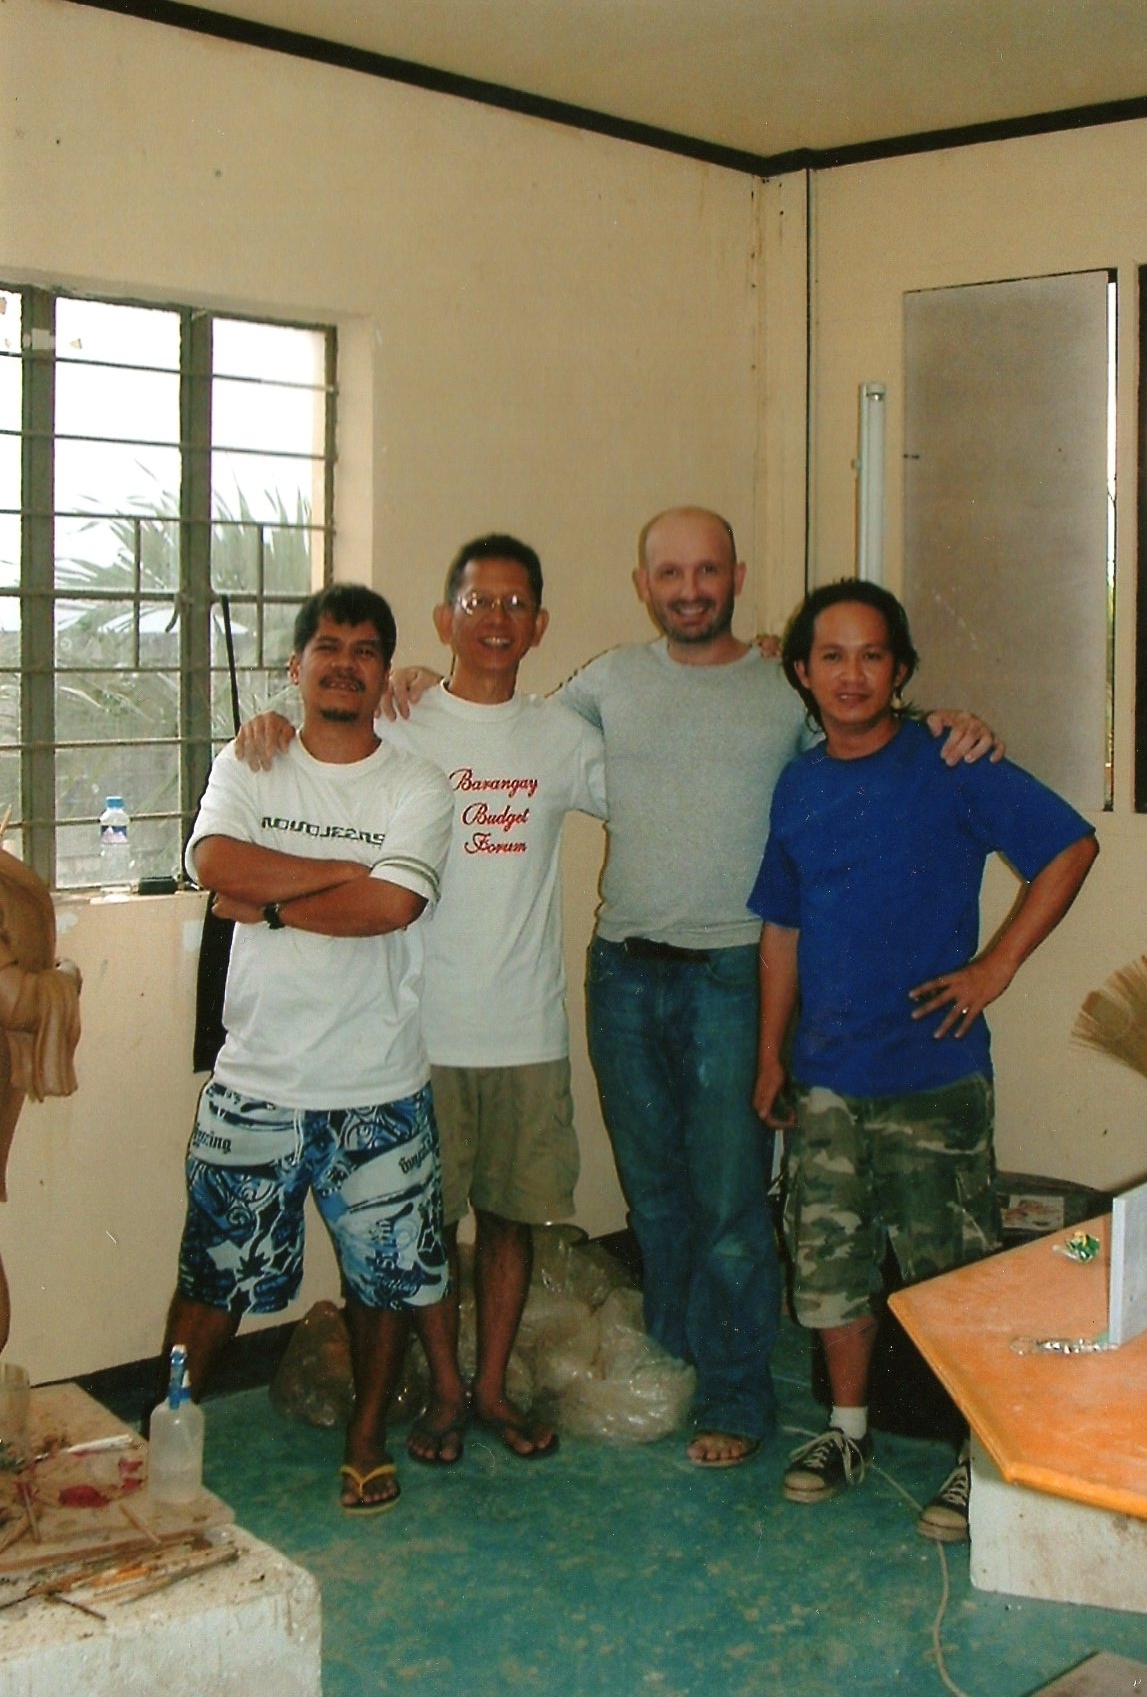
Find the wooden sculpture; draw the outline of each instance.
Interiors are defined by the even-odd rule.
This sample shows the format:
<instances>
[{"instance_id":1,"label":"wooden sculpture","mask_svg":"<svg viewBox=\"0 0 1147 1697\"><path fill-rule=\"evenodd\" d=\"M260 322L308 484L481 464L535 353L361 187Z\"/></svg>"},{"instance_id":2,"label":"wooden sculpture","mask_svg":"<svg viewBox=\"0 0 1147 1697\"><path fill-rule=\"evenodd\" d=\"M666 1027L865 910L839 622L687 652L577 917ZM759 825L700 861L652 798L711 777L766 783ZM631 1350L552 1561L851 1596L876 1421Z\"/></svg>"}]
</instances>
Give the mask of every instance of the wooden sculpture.
<instances>
[{"instance_id":1,"label":"wooden sculpture","mask_svg":"<svg viewBox=\"0 0 1147 1697\"><path fill-rule=\"evenodd\" d=\"M73 962L57 962L55 914L49 890L36 873L0 846L0 1200L7 1201L6 1173L9 1150L25 1096L37 1102L48 1096L67 1096L76 1090L74 1055L80 1032L79 1006L80 974ZM9 1334L10 1306L6 1277L0 1261L0 1351L5 1345Z\"/></svg>"}]
</instances>

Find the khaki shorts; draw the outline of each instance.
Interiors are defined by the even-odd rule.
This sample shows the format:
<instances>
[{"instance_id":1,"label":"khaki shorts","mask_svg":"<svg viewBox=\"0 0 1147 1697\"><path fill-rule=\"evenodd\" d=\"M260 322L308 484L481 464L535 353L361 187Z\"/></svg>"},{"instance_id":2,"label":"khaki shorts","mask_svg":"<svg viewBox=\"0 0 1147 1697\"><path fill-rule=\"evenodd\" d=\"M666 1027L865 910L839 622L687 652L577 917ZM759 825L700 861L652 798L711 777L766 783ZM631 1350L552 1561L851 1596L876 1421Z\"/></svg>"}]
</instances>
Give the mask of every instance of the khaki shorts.
<instances>
[{"instance_id":1,"label":"khaki shorts","mask_svg":"<svg viewBox=\"0 0 1147 1697\"><path fill-rule=\"evenodd\" d=\"M542 1224L570 1218L574 1212L573 1193L579 1170L579 1154L573 1123L569 1060L564 1059L527 1065L484 1068L432 1066L431 1083L440 1135L445 1223L452 1226L473 1208L519 1223Z\"/></svg>"},{"instance_id":2,"label":"khaki shorts","mask_svg":"<svg viewBox=\"0 0 1147 1697\"><path fill-rule=\"evenodd\" d=\"M1000 1247L1000 1216L994 1185L993 1093L990 1081L974 1074L945 1088L888 1098L847 1098L825 1088L801 1089L797 1097L797 1127L790 1135L786 1161L785 1233L794 1269L794 1306L800 1323L817 1329L842 1325L868 1314L872 1296L879 1292L886 1241L890 1241L906 1285L978 1259Z\"/></svg>"}]
</instances>

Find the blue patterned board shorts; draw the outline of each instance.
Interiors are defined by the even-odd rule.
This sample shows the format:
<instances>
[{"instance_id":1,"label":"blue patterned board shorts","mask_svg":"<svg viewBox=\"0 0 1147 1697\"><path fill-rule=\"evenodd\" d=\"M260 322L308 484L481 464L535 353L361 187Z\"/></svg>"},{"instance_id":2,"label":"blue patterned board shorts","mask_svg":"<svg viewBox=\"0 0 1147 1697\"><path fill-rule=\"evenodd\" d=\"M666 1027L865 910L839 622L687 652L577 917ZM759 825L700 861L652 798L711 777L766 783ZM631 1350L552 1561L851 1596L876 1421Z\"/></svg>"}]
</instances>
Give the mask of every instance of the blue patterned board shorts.
<instances>
[{"instance_id":1,"label":"blue patterned board shorts","mask_svg":"<svg viewBox=\"0 0 1147 1697\"><path fill-rule=\"evenodd\" d=\"M388 1309L436 1304L448 1291L448 1270L443 1238L440 1161L430 1090L381 1105L329 1110L298 1110L250 1099L211 1080L203 1091L187 1156L188 1210L180 1252L178 1289L188 1299L234 1313L277 1313L297 1295L303 1272L304 1204L310 1190L331 1236L347 1293L367 1308Z\"/></svg>"}]
</instances>

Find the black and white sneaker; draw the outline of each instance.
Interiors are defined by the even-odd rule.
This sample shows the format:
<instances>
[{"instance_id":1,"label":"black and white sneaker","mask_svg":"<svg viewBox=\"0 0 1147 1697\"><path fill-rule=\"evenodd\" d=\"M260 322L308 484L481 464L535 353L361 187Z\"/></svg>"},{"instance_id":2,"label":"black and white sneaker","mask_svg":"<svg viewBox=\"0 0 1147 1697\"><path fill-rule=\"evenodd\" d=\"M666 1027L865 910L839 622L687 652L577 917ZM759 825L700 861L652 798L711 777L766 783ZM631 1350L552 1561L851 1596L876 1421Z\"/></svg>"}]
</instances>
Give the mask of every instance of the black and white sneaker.
<instances>
[{"instance_id":1,"label":"black and white sneaker","mask_svg":"<svg viewBox=\"0 0 1147 1697\"><path fill-rule=\"evenodd\" d=\"M966 1445L961 1451L956 1465L949 1474L940 1489L920 1513L916 1523L916 1530L922 1536L939 1542L956 1543L967 1541L969 1534L970 1465Z\"/></svg>"},{"instance_id":2,"label":"black and white sneaker","mask_svg":"<svg viewBox=\"0 0 1147 1697\"><path fill-rule=\"evenodd\" d=\"M792 1453L790 1466L783 1476L782 1489L787 1500L803 1503L826 1501L844 1489L861 1484L873 1456L873 1448L870 1433L858 1441L850 1438L837 1427L831 1426L824 1432Z\"/></svg>"}]
</instances>

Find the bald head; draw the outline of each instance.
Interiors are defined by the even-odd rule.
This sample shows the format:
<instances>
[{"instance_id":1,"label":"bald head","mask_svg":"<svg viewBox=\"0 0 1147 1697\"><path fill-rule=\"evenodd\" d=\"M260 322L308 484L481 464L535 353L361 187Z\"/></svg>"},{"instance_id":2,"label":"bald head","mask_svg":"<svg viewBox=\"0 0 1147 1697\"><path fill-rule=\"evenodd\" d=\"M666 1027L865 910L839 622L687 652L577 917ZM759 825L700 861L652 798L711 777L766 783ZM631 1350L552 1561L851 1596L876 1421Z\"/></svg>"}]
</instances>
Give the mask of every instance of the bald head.
<instances>
[{"instance_id":1,"label":"bald head","mask_svg":"<svg viewBox=\"0 0 1147 1697\"><path fill-rule=\"evenodd\" d=\"M666 526L675 527L677 521L722 534L727 543L729 564L734 564L737 559L735 536L731 525L725 518L711 510L699 507L684 506L666 509L647 521L640 532L638 542L639 567L647 568L649 563L649 544L653 532Z\"/></svg>"}]
</instances>

